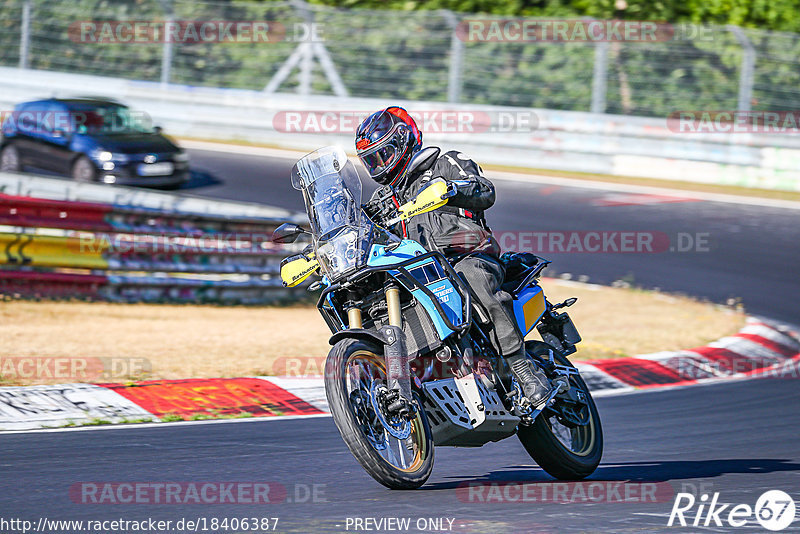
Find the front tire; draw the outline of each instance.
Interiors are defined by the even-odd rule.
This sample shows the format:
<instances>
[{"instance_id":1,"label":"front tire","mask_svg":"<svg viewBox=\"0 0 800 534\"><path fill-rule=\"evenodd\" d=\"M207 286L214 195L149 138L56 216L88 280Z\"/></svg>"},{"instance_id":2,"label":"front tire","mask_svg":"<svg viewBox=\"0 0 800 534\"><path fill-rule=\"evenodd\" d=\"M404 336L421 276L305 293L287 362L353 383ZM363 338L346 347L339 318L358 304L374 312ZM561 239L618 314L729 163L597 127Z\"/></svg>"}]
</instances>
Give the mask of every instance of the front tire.
<instances>
[{"instance_id":1,"label":"front tire","mask_svg":"<svg viewBox=\"0 0 800 534\"><path fill-rule=\"evenodd\" d=\"M547 411L540 414L531 426L519 426L518 437L528 453L542 469L557 479L566 480L580 480L593 473L601 461L603 449L603 433L597 408L588 388L579 374L570 379L570 385L581 389L586 392L589 421L586 425L570 429L558 421L555 415L547 416ZM527 352L547 359L549 350L553 351L554 358L557 364L574 367L568 359L555 349L542 342L530 341L525 343Z\"/></svg>"},{"instance_id":2,"label":"front tire","mask_svg":"<svg viewBox=\"0 0 800 534\"><path fill-rule=\"evenodd\" d=\"M424 484L432 472L434 456L434 448L431 430L420 399L416 397L417 415L409 422L410 434L406 439L400 439L390 434L380 421L371 401L371 392L376 384L386 383L385 363L381 348L373 343L352 339L345 339L337 343L329 353L326 363L325 380L326 394L333 419L351 453L367 472L378 482L391 489L416 489Z\"/></svg>"}]
</instances>

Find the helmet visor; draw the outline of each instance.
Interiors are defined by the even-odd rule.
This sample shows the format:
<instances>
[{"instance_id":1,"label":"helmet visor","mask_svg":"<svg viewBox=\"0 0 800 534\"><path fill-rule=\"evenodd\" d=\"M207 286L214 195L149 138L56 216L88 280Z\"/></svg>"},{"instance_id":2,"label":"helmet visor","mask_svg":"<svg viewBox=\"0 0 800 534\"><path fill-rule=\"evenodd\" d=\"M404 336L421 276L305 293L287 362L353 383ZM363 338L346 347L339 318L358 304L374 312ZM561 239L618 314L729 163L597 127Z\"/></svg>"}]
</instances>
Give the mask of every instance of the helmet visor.
<instances>
[{"instance_id":1,"label":"helmet visor","mask_svg":"<svg viewBox=\"0 0 800 534\"><path fill-rule=\"evenodd\" d=\"M397 164L401 151L397 144L396 137L393 136L380 146L368 151L362 152L358 154L360 159L371 176L376 178L381 176L391 169Z\"/></svg>"}]
</instances>

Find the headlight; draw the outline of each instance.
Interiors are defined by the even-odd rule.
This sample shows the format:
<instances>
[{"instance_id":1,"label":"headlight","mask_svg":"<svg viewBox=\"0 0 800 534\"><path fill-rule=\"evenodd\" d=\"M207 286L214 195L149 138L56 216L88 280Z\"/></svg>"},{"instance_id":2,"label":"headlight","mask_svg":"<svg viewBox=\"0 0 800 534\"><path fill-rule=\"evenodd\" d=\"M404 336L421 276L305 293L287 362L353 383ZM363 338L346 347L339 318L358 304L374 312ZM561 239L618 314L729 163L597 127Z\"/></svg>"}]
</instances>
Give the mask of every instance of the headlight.
<instances>
[{"instance_id":1,"label":"headlight","mask_svg":"<svg viewBox=\"0 0 800 534\"><path fill-rule=\"evenodd\" d=\"M121 164L127 163L129 161L129 157L127 154L119 153L113 153L109 151L100 149L96 149L89 155L94 159L103 162L114 161Z\"/></svg>"},{"instance_id":2,"label":"headlight","mask_svg":"<svg viewBox=\"0 0 800 534\"><path fill-rule=\"evenodd\" d=\"M176 162L186 162L190 159L189 158L188 154L185 152L176 152L178 153L174 153L172 159Z\"/></svg>"},{"instance_id":3,"label":"headlight","mask_svg":"<svg viewBox=\"0 0 800 534\"><path fill-rule=\"evenodd\" d=\"M92 152L92 158L104 162L112 160L113 155L111 152L97 149Z\"/></svg>"},{"instance_id":4,"label":"headlight","mask_svg":"<svg viewBox=\"0 0 800 534\"><path fill-rule=\"evenodd\" d=\"M360 239L358 230L353 227L349 227L318 247L317 253L318 259L325 273L332 279L336 279L358 267L365 253L364 248L367 244L368 240Z\"/></svg>"}]
</instances>

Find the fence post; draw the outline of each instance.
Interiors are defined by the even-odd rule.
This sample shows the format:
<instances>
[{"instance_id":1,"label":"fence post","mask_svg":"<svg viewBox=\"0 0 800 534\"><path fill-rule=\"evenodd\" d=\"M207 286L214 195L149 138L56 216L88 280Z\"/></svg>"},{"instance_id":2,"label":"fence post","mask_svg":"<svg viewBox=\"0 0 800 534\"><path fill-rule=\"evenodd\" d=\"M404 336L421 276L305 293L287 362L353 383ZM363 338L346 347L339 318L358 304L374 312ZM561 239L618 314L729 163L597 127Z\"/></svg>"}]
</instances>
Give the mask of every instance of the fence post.
<instances>
[{"instance_id":1,"label":"fence post","mask_svg":"<svg viewBox=\"0 0 800 534\"><path fill-rule=\"evenodd\" d=\"M451 35L450 52L450 60L448 76L448 88L447 101L453 103L457 103L461 100L463 56L464 54L464 43L458 36L457 32L459 21L455 14L448 10L442 10L442 14L452 29Z\"/></svg>"},{"instance_id":2,"label":"fence post","mask_svg":"<svg viewBox=\"0 0 800 534\"><path fill-rule=\"evenodd\" d=\"M740 74L737 107L738 111L750 112L751 108L752 97L754 78L754 72L756 56L755 50L752 44L740 27L728 24L727 28L733 33L743 50L743 55L740 70Z\"/></svg>"},{"instance_id":3,"label":"fence post","mask_svg":"<svg viewBox=\"0 0 800 534\"><path fill-rule=\"evenodd\" d=\"M274 93L287 78L293 69L299 65L299 95L311 95L311 87L313 80L313 71L314 57L318 61L324 74L331 86L335 95L341 97L348 97L349 93L337 71L336 67L323 43L316 40L317 36L314 29L315 15L304 0L293 0L289 3L302 14L303 19L308 26L306 34L309 40L300 43L269 81L264 89L264 93Z\"/></svg>"},{"instance_id":4,"label":"fence post","mask_svg":"<svg viewBox=\"0 0 800 534\"><path fill-rule=\"evenodd\" d=\"M175 21L175 17L172 0L159 0L165 12L165 30L164 35L165 37L162 49L162 60L160 80L163 87L170 83L173 54L173 43L169 37L170 33L166 30L173 25Z\"/></svg>"},{"instance_id":5,"label":"fence post","mask_svg":"<svg viewBox=\"0 0 800 534\"><path fill-rule=\"evenodd\" d=\"M311 92L312 72L313 64L313 48L311 43L302 43L300 46L302 53L300 62L299 85L299 94L305 96L309 95Z\"/></svg>"},{"instance_id":6,"label":"fence post","mask_svg":"<svg viewBox=\"0 0 800 534\"><path fill-rule=\"evenodd\" d=\"M300 44L299 47L301 54L299 66L299 86L298 91L300 95L306 96L311 93L312 75L314 53L314 49L312 45L313 37L309 32L309 41ZM309 9L308 6L304 0L293 0L292 4L295 10L299 11L310 32L315 18L313 14Z\"/></svg>"},{"instance_id":7,"label":"fence post","mask_svg":"<svg viewBox=\"0 0 800 534\"><path fill-rule=\"evenodd\" d=\"M31 15L31 0L25 0L23 5L21 26L20 43L19 64L19 68L26 69L29 67L29 53L30 37Z\"/></svg>"},{"instance_id":8,"label":"fence post","mask_svg":"<svg viewBox=\"0 0 800 534\"><path fill-rule=\"evenodd\" d=\"M607 84L608 55L609 43L604 41L597 41L595 47L591 102L590 111L593 113L604 113L606 110Z\"/></svg>"}]
</instances>

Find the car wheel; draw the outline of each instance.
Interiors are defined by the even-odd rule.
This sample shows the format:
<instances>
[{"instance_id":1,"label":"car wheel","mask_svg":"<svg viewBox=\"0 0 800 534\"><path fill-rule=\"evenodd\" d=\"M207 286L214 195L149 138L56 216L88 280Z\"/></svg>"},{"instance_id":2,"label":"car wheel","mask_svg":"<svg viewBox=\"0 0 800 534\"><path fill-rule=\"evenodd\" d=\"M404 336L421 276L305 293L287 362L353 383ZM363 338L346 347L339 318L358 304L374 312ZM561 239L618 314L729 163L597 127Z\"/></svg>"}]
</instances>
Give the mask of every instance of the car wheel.
<instances>
[{"instance_id":1,"label":"car wheel","mask_svg":"<svg viewBox=\"0 0 800 534\"><path fill-rule=\"evenodd\" d=\"M72 171L71 175L74 181L79 182L94 182L97 178L97 170L93 163L85 156L80 156L75 162L72 167Z\"/></svg>"},{"instance_id":2,"label":"car wheel","mask_svg":"<svg viewBox=\"0 0 800 534\"><path fill-rule=\"evenodd\" d=\"M19 151L12 143L4 147L0 153L0 171L7 172L19 172L21 169L21 165Z\"/></svg>"}]
</instances>

